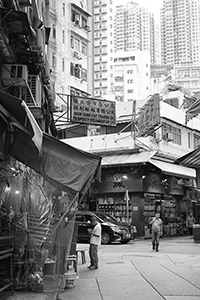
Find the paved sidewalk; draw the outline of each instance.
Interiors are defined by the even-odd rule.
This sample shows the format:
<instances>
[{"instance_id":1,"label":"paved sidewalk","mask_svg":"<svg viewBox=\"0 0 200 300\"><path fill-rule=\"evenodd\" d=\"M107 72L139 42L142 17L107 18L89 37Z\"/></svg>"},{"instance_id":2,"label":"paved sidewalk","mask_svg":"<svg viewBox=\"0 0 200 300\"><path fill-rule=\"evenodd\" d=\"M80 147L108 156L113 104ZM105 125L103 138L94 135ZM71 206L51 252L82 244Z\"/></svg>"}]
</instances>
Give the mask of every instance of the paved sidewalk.
<instances>
[{"instance_id":1,"label":"paved sidewalk","mask_svg":"<svg viewBox=\"0 0 200 300\"><path fill-rule=\"evenodd\" d=\"M100 262L99 269L91 271L87 269L87 264L82 265L79 256L79 278L77 278L75 288L67 289L62 293L60 293L60 298L64 300L70 299L71 300L142 300L200 300L200 244L196 243L186 235L185 237L178 237L161 239L160 246L160 252L155 252L151 250L151 240L136 240L124 245L120 244L102 245L99 248L99 254ZM9 297L8 300L45 300L46 296L44 293L39 293L15 292L14 295ZM78 244L78 249L84 249L86 252L86 259L89 265L88 249L89 245L85 244Z\"/></svg>"}]
</instances>

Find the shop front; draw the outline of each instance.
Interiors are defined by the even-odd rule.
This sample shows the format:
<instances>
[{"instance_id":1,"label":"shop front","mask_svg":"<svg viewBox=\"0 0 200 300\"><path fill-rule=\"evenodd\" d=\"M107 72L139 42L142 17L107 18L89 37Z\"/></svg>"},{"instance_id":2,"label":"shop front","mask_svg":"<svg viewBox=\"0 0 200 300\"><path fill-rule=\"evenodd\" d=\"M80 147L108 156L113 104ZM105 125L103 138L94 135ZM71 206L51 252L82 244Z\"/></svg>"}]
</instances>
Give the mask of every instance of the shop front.
<instances>
[{"instance_id":1,"label":"shop front","mask_svg":"<svg viewBox=\"0 0 200 300\"><path fill-rule=\"evenodd\" d=\"M186 191L184 182L188 182L192 183L196 173L187 168L179 167L169 163L164 164L162 170L154 165L158 162L154 160L155 164L144 163L133 166L116 167L102 169L102 178L101 183L92 186L91 192L93 201L91 204L92 209L106 213L116 217L119 221L128 223L136 226L138 236L150 237L151 233L149 226L150 218L159 212L163 221L164 227L163 235L167 236L180 235L185 233L185 223L187 212L190 208L185 205L185 195ZM182 176L185 176L186 180L182 181Z\"/></svg>"},{"instance_id":2,"label":"shop front","mask_svg":"<svg viewBox=\"0 0 200 300\"><path fill-rule=\"evenodd\" d=\"M150 173L144 179L144 205L145 227L145 237L149 237L151 233L150 229L149 224L150 219L155 215L155 213L159 212L162 220L163 220L163 234L166 236L170 236L184 234L185 226L185 221L186 217L183 210L181 208L182 201L184 198L185 191L185 187L179 183L180 180L174 176L160 174Z\"/></svg>"}]
</instances>

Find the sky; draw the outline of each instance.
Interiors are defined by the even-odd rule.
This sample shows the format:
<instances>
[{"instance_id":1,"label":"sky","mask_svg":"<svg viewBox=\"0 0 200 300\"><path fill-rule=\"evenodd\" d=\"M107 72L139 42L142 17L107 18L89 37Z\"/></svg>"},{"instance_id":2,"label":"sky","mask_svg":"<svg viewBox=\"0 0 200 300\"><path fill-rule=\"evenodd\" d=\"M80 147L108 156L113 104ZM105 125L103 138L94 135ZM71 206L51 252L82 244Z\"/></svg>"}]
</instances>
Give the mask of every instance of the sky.
<instances>
[{"instance_id":1,"label":"sky","mask_svg":"<svg viewBox=\"0 0 200 300\"><path fill-rule=\"evenodd\" d=\"M154 13L156 22L159 22L160 8L163 1L161 0L113 0L114 4L116 3L116 5L121 5L131 1L136 2L141 6L147 7L150 11L150 12Z\"/></svg>"}]
</instances>

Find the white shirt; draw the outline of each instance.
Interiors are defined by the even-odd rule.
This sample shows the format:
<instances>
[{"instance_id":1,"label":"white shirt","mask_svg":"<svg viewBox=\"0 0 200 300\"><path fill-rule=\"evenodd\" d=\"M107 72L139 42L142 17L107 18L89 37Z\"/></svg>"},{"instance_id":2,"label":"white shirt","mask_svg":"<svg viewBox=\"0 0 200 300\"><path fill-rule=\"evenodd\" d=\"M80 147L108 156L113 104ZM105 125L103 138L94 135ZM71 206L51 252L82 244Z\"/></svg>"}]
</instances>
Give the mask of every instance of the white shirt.
<instances>
[{"instance_id":1,"label":"white shirt","mask_svg":"<svg viewBox=\"0 0 200 300\"><path fill-rule=\"evenodd\" d=\"M97 223L94 227L92 232L91 234L90 243L96 245L100 245L101 243L101 227L100 223Z\"/></svg>"}]
</instances>

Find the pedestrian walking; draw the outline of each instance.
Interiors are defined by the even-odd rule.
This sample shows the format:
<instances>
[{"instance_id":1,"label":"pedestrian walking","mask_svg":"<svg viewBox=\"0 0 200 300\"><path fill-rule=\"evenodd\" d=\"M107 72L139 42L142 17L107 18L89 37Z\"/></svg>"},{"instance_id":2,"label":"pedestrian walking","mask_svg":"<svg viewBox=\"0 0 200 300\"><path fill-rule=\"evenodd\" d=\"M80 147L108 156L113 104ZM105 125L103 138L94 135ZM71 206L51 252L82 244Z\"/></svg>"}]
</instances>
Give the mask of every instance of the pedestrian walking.
<instances>
[{"instance_id":1,"label":"pedestrian walking","mask_svg":"<svg viewBox=\"0 0 200 300\"><path fill-rule=\"evenodd\" d=\"M186 221L186 226L188 230L190 235L193 235L193 226L196 222L195 218L194 217L192 212L189 212L191 213L187 216Z\"/></svg>"},{"instance_id":2,"label":"pedestrian walking","mask_svg":"<svg viewBox=\"0 0 200 300\"><path fill-rule=\"evenodd\" d=\"M91 270L99 269L98 268L98 247L101 243L101 226L99 222L97 221L95 217L91 217L91 223L93 227L94 225L93 229L88 229L88 233L89 232L91 236L90 237L89 255L90 257L90 265L87 267Z\"/></svg>"},{"instance_id":3,"label":"pedestrian walking","mask_svg":"<svg viewBox=\"0 0 200 300\"><path fill-rule=\"evenodd\" d=\"M163 231L163 223L160 217L160 213L156 213L154 217L150 220L149 224L151 225L152 231L152 249L156 251L157 252L159 252L159 243L160 237Z\"/></svg>"}]
</instances>

